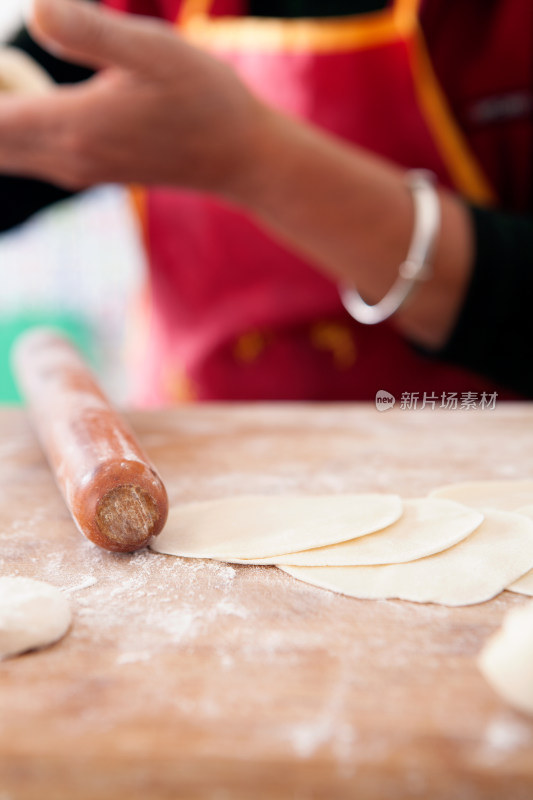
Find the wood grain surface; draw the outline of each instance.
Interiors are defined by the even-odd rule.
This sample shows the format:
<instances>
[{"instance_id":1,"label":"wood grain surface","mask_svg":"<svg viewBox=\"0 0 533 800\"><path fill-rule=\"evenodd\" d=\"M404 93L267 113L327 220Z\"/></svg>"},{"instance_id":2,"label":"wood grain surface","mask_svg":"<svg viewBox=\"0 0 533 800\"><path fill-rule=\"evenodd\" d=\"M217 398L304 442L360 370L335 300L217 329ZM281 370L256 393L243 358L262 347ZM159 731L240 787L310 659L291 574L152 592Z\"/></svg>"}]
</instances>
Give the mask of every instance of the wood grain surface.
<instances>
[{"instance_id":1,"label":"wood grain surface","mask_svg":"<svg viewBox=\"0 0 533 800\"><path fill-rule=\"evenodd\" d=\"M240 567L142 552L131 555L103 552L80 536L68 515L25 418L18 410L0 412L0 573L45 579L69 592L75 616L71 632L58 645L0 663L0 800L130 800L315 798L501 800L530 800L533 796L533 720L511 710L485 683L474 662L481 647L508 609L527 600L509 592L486 604L456 609L397 601L357 601L300 583L273 567ZM494 411L378 411L368 406L336 405L201 406L128 416L136 432L164 478L172 503L250 493L380 491L415 497L444 482L466 479L530 477L533 471L533 406L502 404Z\"/></svg>"}]
</instances>

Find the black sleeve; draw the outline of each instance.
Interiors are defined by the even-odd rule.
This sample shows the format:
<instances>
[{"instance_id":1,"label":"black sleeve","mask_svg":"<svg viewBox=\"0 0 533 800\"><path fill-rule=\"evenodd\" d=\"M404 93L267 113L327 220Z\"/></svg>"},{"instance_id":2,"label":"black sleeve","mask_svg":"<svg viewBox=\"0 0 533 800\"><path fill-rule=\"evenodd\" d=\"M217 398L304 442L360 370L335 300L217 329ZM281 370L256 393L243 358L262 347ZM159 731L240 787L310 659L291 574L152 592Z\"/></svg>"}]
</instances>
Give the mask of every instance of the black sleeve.
<instances>
[{"instance_id":1,"label":"black sleeve","mask_svg":"<svg viewBox=\"0 0 533 800\"><path fill-rule=\"evenodd\" d=\"M56 202L73 195L73 193L48 183L37 180L0 175L0 231L4 231L21 223L38 211ZM42 66L52 77L58 83L73 83L85 80L93 74L91 70L60 60L43 49L32 39L27 30L22 29L7 43L24 51Z\"/></svg>"},{"instance_id":2,"label":"black sleeve","mask_svg":"<svg viewBox=\"0 0 533 800\"><path fill-rule=\"evenodd\" d=\"M477 252L472 279L455 327L446 345L436 356L485 375L496 382L529 398L533 398L533 218L476 207L471 208Z\"/></svg>"}]
</instances>

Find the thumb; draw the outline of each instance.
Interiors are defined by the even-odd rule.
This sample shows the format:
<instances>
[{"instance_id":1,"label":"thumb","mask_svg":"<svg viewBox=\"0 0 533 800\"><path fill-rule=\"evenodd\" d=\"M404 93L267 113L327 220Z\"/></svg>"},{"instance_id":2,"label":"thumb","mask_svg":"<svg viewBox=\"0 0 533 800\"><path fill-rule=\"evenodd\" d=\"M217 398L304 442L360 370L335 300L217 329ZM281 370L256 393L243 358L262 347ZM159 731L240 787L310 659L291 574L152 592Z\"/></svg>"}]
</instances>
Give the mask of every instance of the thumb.
<instances>
[{"instance_id":1,"label":"thumb","mask_svg":"<svg viewBox=\"0 0 533 800\"><path fill-rule=\"evenodd\" d=\"M30 30L43 45L60 58L96 68L115 65L130 68L139 68L149 57L154 58L153 49L147 46L152 37L145 20L121 14L105 7L97 6L83 0L34 0L29 23Z\"/></svg>"}]
</instances>

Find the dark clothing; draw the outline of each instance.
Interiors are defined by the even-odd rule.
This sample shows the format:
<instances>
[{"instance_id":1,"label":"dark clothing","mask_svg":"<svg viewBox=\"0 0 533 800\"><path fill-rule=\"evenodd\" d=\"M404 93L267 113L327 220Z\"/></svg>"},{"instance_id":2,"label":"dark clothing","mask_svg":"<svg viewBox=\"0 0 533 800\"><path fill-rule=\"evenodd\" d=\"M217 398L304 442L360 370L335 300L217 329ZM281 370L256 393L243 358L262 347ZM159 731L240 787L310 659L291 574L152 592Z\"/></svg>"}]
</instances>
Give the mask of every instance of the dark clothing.
<instances>
[{"instance_id":1,"label":"dark clothing","mask_svg":"<svg viewBox=\"0 0 533 800\"><path fill-rule=\"evenodd\" d=\"M447 344L438 355L442 358L492 377L500 383L529 398L533 398L533 373L531 361L533 342L533 314L531 308L533 293L533 219L528 216L511 215L480 208L472 208L477 252L474 272L467 295L454 330Z\"/></svg>"}]
</instances>

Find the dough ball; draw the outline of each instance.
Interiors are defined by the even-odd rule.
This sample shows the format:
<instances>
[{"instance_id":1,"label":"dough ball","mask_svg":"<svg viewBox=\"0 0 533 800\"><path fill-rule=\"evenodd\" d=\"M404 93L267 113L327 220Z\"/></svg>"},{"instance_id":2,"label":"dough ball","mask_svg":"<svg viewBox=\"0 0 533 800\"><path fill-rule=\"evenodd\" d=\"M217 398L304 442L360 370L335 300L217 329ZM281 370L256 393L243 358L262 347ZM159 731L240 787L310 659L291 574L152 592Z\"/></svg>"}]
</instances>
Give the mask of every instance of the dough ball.
<instances>
[{"instance_id":1,"label":"dough ball","mask_svg":"<svg viewBox=\"0 0 533 800\"><path fill-rule=\"evenodd\" d=\"M502 628L488 640L479 658L479 666L484 676L494 689L506 700L517 709L533 715L533 602L512 610L505 618Z\"/></svg>"},{"instance_id":2,"label":"dough ball","mask_svg":"<svg viewBox=\"0 0 533 800\"><path fill-rule=\"evenodd\" d=\"M54 85L52 80L46 72L30 57L25 53L15 48L5 47L0 47L0 91L30 94L45 94Z\"/></svg>"},{"instance_id":3,"label":"dough ball","mask_svg":"<svg viewBox=\"0 0 533 800\"><path fill-rule=\"evenodd\" d=\"M71 623L71 613L68 601L64 594L54 586L44 582L21 577L0 577L0 659L51 644L64 636Z\"/></svg>"}]
</instances>

